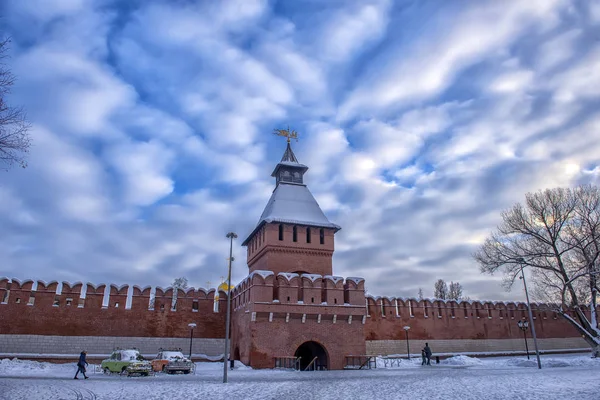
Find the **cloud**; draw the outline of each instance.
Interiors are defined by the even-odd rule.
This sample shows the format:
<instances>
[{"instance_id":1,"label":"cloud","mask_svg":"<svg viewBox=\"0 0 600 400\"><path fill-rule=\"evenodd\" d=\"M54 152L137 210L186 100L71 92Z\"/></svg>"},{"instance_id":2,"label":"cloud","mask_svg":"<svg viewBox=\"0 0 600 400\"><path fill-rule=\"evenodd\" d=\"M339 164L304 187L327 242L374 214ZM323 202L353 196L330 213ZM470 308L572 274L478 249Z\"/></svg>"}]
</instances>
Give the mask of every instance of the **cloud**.
<instances>
[{"instance_id":1,"label":"cloud","mask_svg":"<svg viewBox=\"0 0 600 400\"><path fill-rule=\"evenodd\" d=\"M411 103L434 96L449 87L458 73L462 70L481 61L486 57L492 57L504 51L528 28L535 26L543 27L556 11L558 1L531 1L533 2L484 3L458 11L456 16L438 15L431 19L425 27L426 33L407 46L394 48L394 51L384 55L373 64L364 77L341 106L340 115L342 119L352 118L357 109L371 113L376 109L384 110L392 104L401 103ZM449 29L449 19L453 19Z\"/></svg>"}]
</instances>

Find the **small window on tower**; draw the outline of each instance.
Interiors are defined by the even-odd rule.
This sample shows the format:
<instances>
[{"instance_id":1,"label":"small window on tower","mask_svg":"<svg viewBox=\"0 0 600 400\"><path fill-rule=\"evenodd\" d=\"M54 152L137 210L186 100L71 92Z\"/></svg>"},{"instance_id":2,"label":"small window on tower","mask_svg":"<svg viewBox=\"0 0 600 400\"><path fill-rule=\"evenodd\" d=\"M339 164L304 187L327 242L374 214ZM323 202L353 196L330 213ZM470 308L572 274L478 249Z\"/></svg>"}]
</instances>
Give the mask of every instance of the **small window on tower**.
<instances>
[{"instance_id":1,"label":"small window on tower","mask_svg":"<svg viewBox=\"0 0 600 400\"><path fill-rule=\"evenodd\" d=\"M282 241L283 241L283 224L280 224L279 227L279 240Z\"/></svg>"},{"instance_id":2,"label":"small window on tower","mask_svg":"<svg viewBox=\"0 0 600 400\"><path fill-rule=\"evenodd\" d=\"M307 227L306 230L306 241L307 243L311 243L311 232L310 227Z\"/></svg>"},{"instance_id":3,"label":"small window on tower","mask_svg":"<svg viewBox=\"0 0 600 400\"><path fill-rule=\"evenodd\" d=\"M293 242L297 242L297 226L294 226L293 229Z\"/></svg>"},{"instance_id":4,"label":"small window on tower","mask_svg":"<svg viewBox=\"0 0 600 400\"><path fill-rule=\"evenodd\" d=\"M325 236L324 234L324 230L322 227L320 230L320 244L323 245L324 243Z\"/></svg>"}]
</instances>

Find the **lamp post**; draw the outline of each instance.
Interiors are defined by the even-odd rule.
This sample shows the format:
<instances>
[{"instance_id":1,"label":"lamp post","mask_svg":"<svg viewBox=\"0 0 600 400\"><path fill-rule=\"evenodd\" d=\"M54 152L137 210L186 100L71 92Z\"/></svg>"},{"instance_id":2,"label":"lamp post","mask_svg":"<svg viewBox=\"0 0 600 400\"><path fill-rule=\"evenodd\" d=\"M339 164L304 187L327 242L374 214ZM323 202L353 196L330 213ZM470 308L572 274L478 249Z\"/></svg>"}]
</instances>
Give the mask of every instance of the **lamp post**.
<instances>
[{"instance_id":1,"label":"lamp post","mask_svg":"<svg viewBox=\"0 0 600 400\"><path fill-rule=\"evenodd\" d=\"M523 330L525 344L526 350L527 359L529 360L530 359L528 349L528 345L526 336L526 332L528 329L529 325L528 321L524 320L520 320L517 322L519 329Z\"/></svg>"},{"instance_id":2,"label":"lamp post","mask_svg":"<svg viewBox=\"0 0 600 400\"><path fill-rule=\"evenodd\" d=\"M189 352L189 356L190 362L192 359L192 350L193 332L194 329L197 325L194 323L189 323L188 326L190 329L190 343Z\"/></svg>"},{"instance_id":3,"label":"lamp post","mask_svg":"<svg viewBox=\"0 0 600 400\"><path fill-rule=\"evenodd\" d=\"M406 338L407 348L407 352L408 360L410 360L410 351L409 346L408 331L410 330L410 326L404 326L403 329L405 330Z\"/></svg>"},{"instance_id":4,"label":"lamp post","mask_svg":"<svg viewBox=\"0 0 600 400\"><path fill-rule=\"evenodd\" d=\"M225 236L230 239L230 251L228 267L227 294L226 328L224 355L223 383L228 383L227 370L229 348L229 341L230 319L230 301L231 271L231 267L233 259L232 251L233 239L237 238L237 234L233 232L230 232Z\"/></svg>"},{"instance_id":5,"label":"lamp post","mask_svg":"<svg viewBox=\"0 0 600 400\"><path fill-rule=\"evenodd\" d=\"M523 258L516 259L519 262L521 270L521 275L520 279L523 280L528 310L529 320L531 322L532 336L534 340L534 344L536 352L536 356L539 370L541 367L541 362L540 358L534 321L533 316L531 309L526 282L525 278L524 273L525 262Z\"/></svg>"}]
</instances>

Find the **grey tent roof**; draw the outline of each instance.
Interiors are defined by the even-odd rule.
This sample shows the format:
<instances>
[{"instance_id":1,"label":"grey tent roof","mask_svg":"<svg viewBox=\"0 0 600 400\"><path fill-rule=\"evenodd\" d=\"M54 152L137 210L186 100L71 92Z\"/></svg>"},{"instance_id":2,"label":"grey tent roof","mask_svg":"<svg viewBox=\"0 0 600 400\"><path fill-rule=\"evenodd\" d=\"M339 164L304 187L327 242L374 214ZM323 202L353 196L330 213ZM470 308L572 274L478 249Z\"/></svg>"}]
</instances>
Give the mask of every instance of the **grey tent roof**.
<instances>
[{"instance_id":1,"label":"grey tent roof","mask_svg":"<svg viewBox=\"0 0 600 400\"><path fill-rule=\"evenodd\" d=\"M315 199L309 190L305 185L280 183L274 191L265 208L255 229L242 244L243 246L264 223L271 223L275 222L310 226L328 228L339 230L341 227L329 221L323 212Z\"/></svg>"},{"instance_id":2,"label":"grey tent roof","mask_svg":"<svg viewBox=\"0 0 600 400\"><path fill-rule=\"evenodd\" d=\"M286 149L282 157L281 162L289 162L298 164L299 163L295 155L292 150L290 143L288 141Z\"/></svg>"}]
</instances>

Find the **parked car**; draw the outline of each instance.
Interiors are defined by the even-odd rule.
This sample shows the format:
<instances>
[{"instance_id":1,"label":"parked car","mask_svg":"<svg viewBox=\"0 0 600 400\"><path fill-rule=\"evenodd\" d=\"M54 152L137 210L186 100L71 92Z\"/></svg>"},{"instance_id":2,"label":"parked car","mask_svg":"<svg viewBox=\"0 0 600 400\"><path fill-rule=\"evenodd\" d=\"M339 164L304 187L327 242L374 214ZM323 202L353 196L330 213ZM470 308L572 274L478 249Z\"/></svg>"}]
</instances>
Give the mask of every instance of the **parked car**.
<instances>
[{"instance_id":1,"label":"parked car","mask_svg":"<svg viewBox=\"0 0 600 400\"><path fill-rule=\"evenodd\" d=\"M188 374L192 371L193 367L192 361L185 357L180 350L165 350L161 349L155 359L151 362L153 370L157 372L165 372L170 374L179 372L183 372L184 374Z\"/></svg>"},{"instance_id":2,"label":"parked car","mask_svg":"<svg viewBox=\"0 0 600 400\"><path fill-rule=\"evenodd\" d=\"M125 350L120 349L113 351L109 358L102 361L101 366L104 373L122 373L128 375L128 376L136 374L148 376L152 369L150 362L143 359L143 358L137 349L127 349Z\"/></svg>"}]
</instances>

